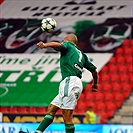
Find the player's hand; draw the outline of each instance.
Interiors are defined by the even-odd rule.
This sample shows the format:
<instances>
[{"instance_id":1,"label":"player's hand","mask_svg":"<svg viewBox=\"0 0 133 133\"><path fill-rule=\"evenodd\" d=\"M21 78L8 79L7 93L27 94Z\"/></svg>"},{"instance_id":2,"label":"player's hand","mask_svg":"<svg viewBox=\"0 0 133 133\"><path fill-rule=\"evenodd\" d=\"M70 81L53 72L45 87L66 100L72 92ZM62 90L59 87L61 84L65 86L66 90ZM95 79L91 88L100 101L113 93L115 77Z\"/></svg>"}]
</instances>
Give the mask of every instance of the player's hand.
<instances>
[{"instance_id":1,"label":"player's hand","mask_svg":"<svg viewBox=\"0 0 133 133\"><path fill-rule=\"evenodd\" d=\"M98 90L98 85L97 84L93 84L92 87L92 92L97 92Z\"/></svg>"},{"instance_id":2,"label":"player's hand","mask_svg":"<svg viewBox=\"0 0 133 133\"><path fill-rule=\"evenodd\" d=\"M42 49L46 47L46 44L42 42L38 42L40 43L37 43L37 47L38 46Z\"/></svg>"}]
</instances>

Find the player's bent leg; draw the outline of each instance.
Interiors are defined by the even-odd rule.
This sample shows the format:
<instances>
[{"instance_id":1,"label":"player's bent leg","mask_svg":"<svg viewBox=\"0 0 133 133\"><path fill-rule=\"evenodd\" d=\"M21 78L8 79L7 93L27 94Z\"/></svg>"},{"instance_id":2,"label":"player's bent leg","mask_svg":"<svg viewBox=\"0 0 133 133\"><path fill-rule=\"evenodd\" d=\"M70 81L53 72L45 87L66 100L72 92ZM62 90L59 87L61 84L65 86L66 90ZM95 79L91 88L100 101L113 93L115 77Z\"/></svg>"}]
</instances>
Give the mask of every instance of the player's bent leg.
<instances>
[{"instance_id":1,"label":"player's bent leg","mask_svg":"<svg viewBox=\"0 0 133 133\"><path fill-rule=\"evenodd\" d=\"M63 109L62 110L63 119L65 124L66 133L74 133L75 129L72 119L73 117L73 110Z\"/></svg>"},{"instance_id":2,"label":"player's bent leg","mask_svg":"<svg viewBox=\"0 0 133 133\"><path fill-rule=\"evenodd\" d=\"M46 113L47 114L52 114L50 115L55 116L55 115L58 110L60 108L52 104L50 104Z\"/></svg>"},{"instance_id":3,"label":"player's bent leg","mask_svg":"<svg viewBox=\"0 0 133 133\"><path fill-rule=\"evenodd\" d=\"M59 107L56 106L52 104L50 104L48 108L47 112L44 118L37 129L35 133L42 133L53 121L55 115L59 108Z\"/></svg>"},{"instance_id":4,"label":"player's bent leg","mask_svg":"<svg viewBox=\"0 0 133 133\"><path fill-rule=\"evenodd\" d=\"M53 121L55 115L59 108L59 107L56 106L52 104L50 104L48 108L47 112L44 118L35 132L36 133L42 133ZM20 131L18 132L21 133L26 133L28 132Z\"/></svg>"}]
</instances>

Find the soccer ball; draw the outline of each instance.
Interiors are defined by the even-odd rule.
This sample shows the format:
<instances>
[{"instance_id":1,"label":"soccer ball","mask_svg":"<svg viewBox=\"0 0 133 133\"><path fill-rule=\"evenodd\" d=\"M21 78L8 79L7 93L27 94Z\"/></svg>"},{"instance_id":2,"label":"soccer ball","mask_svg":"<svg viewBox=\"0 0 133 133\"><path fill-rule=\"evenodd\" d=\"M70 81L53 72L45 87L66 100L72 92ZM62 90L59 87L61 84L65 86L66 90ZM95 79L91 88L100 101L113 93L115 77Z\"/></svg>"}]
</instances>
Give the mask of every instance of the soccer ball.
<instances>
[{"instance_id":1,"label":"soccer ball","mask_svg":"<svg viewBox=\"0 0 133 133\"><path fill-rule=\"evenodd\" d=\"M49 33L53 32L56 28L57 24L55 20L52 18L44 18L43 20L42 18L41 24L41 28L43 32L48 32Z\"/></svg>"}]
</instances>

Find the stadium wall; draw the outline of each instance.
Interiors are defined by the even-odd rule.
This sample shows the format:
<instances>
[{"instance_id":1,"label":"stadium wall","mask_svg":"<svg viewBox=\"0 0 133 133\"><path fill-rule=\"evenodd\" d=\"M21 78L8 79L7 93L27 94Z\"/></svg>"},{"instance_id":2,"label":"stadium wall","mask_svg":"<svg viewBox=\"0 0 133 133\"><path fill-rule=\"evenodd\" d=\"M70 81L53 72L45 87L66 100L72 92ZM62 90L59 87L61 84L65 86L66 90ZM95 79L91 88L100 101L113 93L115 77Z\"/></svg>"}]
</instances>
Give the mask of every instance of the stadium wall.
<instances>
[{"instance_id":1,"label":"stadium wall","mask_svg":"<svg viewBox=\"0 0 133 133\"><path fill-rule=\"evenodd\" d=\"M76 129L75 133L132 133L133 131L133 126L131 125L108 125L92 124L94 125L86 124L75 124L75 129ZM3 133L17 133L21 130L27 131L27 129L29 133L33 133L36 129L39 124L35 123L37 124L29 123L1 123L0 128L0 132ZM50 125L46 130L45 133L65 133L65 128L64 124L54 124Z\"/></svg>"}]
</instances>

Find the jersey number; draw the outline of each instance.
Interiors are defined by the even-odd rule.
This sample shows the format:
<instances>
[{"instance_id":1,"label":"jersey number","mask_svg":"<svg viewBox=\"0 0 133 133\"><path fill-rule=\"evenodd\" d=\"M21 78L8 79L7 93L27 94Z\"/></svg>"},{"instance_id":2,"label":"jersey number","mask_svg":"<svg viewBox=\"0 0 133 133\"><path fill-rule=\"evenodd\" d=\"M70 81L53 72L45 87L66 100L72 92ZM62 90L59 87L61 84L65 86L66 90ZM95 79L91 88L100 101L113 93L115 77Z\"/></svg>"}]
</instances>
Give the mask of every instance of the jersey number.
<instances>
[{"instance_id":1,"label":"jersey number","mask_svg":"<svg viewBox=\"0 0 133 133\"><path fill-rule=\"evenodd\" d=\"M82 54L80 50L77 49L77 50L79 53L79 62L81 62L82 58Z\"/></svg>"}]
</instances>

